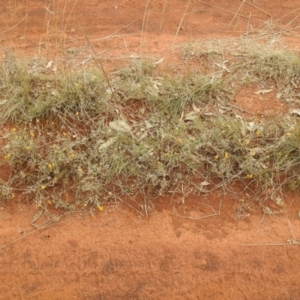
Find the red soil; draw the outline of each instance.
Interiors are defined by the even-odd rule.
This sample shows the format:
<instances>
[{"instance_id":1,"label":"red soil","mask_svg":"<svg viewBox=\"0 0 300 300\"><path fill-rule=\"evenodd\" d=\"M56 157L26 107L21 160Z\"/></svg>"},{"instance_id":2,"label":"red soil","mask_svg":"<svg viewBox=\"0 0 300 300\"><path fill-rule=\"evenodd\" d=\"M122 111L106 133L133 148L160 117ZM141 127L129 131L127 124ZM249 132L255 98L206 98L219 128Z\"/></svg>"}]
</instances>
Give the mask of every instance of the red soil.
<instances>
[{"instance_id":1,"label":"red soil","mask_svg":"<svg viewBox=\"0 0 300 300\"><path fill-rule=\"evenodd\" d=\"M261 206L249 194L237 188L225 195L219 191L209 195L195 195L184 198L165 198L153 200L154 208L149 214L149 218L143 217L121 205L105 206L104 212L98 212L93 216L77 211L62 218L45 229L34 228L29 224L38 207L16 200L0 207L0 299L151 299L256 299L293 300L300 299L300 244L288 244L286 240L300 241L299 213L300 209L300 196L295 193L283 193L284 206L278 207L270 199ZM101 52L115 67L134 54L146 54L161 57L180 42L191 41L201 38L227 37L240 35L252 27L259 28L269 20L280 30L289 30L300 25L300 20L295 18L299 12L298 1L289 0L223 1L212 0L200 1L136 0L42 1L8 0L0 9L0 22L2 51L6 47L20 54L30 56L38 55L55 57L66 49L79 49L78 59L82 61L91 42L97 53ZM254 95L255 89L249 88L236 96L236 102L251 114L262 113L267 115L285 112L286 108L277 101L275 92L263 95ZM297 48L296 29L285 36L290 45ZM262 213L267 206L280 214L270 215ZM4 169L1 177L6 177ZM43 223L42 217L37 223Z\"/></svg>"}]
</instances>

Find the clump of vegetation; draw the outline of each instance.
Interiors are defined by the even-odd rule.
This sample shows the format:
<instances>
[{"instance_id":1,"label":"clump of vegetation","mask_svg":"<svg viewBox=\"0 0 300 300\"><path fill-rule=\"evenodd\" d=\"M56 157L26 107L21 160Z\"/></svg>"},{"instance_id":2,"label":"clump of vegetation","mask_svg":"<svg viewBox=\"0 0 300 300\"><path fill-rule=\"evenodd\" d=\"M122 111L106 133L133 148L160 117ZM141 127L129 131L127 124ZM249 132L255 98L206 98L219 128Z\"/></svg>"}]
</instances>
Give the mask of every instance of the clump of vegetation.
<instances>
[{"instance_id":1,"label":"clump of vegetation","mask_svg":"<svg viewBox=\"0 0 300 300\"><path fill-rule=\"evenodd\" d=\"M299 167L300 161L299 145L300 141L299 121L296 116L286 116L277 120L248 120L227 112L222 107L230 107L235 90L245 84L256 82L273 83L279 90L296 96L299 77L300 59L296 54L263 46L250 48L248 43L240 43L231 50L211 45L195 44L184 47L181 54L184 59L196 59L202 63L203 70L184 76L171 77L159 74L152 61L137 61L107 77L100 70L90 67L79 72L63 70L56 74L50 73L44 68L33 68L33 62L27 62L12 56L1 65L0 72L0 122L3 127L0 162L3 167L9 167L11 174L9 180L0 183L0 201L11 199L18 191L44 205L53 204L57 207L74 208L80 205L92 205L102 210L103 204L109 201L119 201L123 197L142 195L147 199L168 193L181 192L183 186L189 186L197 192L209 192L204 182L216 182L223 187L234 181L239 181L247 187L255 187L258 191L268 188L275 191L282 186L294 190L300 187Z\"/></svg>"},{"instance_id":2,"label":"clump of vegetation","mask_svg":"<svg viewBox=\"0 0 300 300\"><path fill-rule=\"evenodd\" d=\"M253 36L243 36L239 38L222 39L210 41L199 41L185 45L181 48L180 52L181 58L187 61L195 61L199 62L201 70L207 74L221 75L225 78L232 82L234 86L241 85L257 84L262 85L274 85L284 95L299 98L299 90L300 78L299 74L300 68L300 58L298 54L284 48L279 38L276 33L272 33L269 30L260 32Z\"/></svg>"}]
</instances>

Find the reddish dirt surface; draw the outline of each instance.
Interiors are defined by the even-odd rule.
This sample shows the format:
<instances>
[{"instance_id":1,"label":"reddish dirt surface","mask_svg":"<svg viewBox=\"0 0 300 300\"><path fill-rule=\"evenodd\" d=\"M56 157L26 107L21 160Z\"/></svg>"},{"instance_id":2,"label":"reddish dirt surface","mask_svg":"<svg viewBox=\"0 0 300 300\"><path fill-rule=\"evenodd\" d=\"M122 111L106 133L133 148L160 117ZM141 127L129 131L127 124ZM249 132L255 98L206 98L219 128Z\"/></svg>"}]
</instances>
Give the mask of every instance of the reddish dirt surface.
<instances>
[{"instance_id":1,"label":"reddish dirt surface","mask_svg":"<svg viewBox=\"0 0 300 300\"><path fill-rule=\"evenodd\" d=\"M1 211L1 229L0 244L14 243L1 249L0 268L0 299L166 299L300 299L299 270L299 253L300 245L287 244L287 239L297 239L300 235L300 222L297 213L300 209L300 196L287 193L285 200L285 206L279 209L271 201L267 204L280 214L276 215L264 215L258 205L248 195L240 193L236 197L225 196L220 192L205 197L201 195L187 198L182 204L182 199L162 199L154 202L155 208L148 219L141 217L123 206L117 211L115 206L105 207L105 212L99 212L93 217L79 213L63 218L57 223L46 229L36 229L31 235L23 236L33 231L29 223L38 208L33 206L21 204L9 205ZM212 209L216 211L216 215L205 218L200 218L214 213ZM188 219L181 216L191 217L196 219ZM17 233L24 230L30 230L23 233Z\"/></svg>"},{"instance_id":2,"label":"reddish dirt surface","mask_svg":"<svg viewBox=\"0 0 300 300\"><path fill-rule=\"evenodd\" d=\"M246 192L236 189L227 195L217 192L207 196L196 195L181 199L164 198L153 201L154 207L148 218L140 216L122 205L117 209L116 205L106 206L104 211L91 216L82 212L66 215L47 229L34 229L30 223L38 208L32 204L11 201L0 209L0 299L195 299L260 299L289 300L300 299L300 244L288 244L287 240L300 240L300 195L291 193L283 193L284 206L278 207L270 199L261 206ZM300 20L295 18L299 12L298 1L261 0L241 2L237 0L227 1L207 0L207 5L203 1L169 0L59 1L8 1L0 7L1 42L3 53L6 48L26 56L51 56L74 51L79 61L84 59L90 45L86 41L82 29L97 52L110 59L115 66L127 60L131 54L155 55L160 57L179 43L202 38L228 37L240 35L250 28L259 28L269 20L280 30L289 30L300 25ZM275 91L262 96L253 94L256 89L251 88L236 95L236 103L250 113L284 113L287 109L277 101ZM298 30L292 30L285 38L296 49L298 40L294 38ZM280 214L267 215L262 212L266 206Z\"/></svg>"},{"instance_id":3,"label":"reddish dirt surface","mask_svg":"<svg viewBox=\"0 0 300 300\"><path fill-rule=\"evenodd\" d=\"M243 113L242 115L246 118L255 116L261 118L266 118L274 116L279 116L287 113L288 109L288 105L283 101L278 100L276 97L276 88L268 93L264 94L259 94L260 89L251 87L252 88L244 88L238 92L235 96L235 101L239 108L241 108ZM237 112L240 114L241 116L241 112Z\"/></svg>"}]
</instances>

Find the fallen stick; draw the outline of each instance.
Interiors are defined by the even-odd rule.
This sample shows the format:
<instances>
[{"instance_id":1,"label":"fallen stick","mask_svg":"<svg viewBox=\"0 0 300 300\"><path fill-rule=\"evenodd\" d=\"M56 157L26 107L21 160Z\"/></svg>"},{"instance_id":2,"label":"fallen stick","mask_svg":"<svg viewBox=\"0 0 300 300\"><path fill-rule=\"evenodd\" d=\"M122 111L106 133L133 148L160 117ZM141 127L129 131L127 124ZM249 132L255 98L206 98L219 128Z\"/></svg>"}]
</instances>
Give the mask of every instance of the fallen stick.
<instances>
[{"instance_id":1,"label":"fallen stick","mask_svg":"<svg viewBox=\"0 0 300 300\"><path fill-rule=\"evenodd\" d=\"M288 239L286 243L270 244L243 244L243 246L278 246L293 245L300 245L300 241L292 239Z\"/></svg>"},{"instance_id":2,"label":"fallen stick","mask_svg":"<svg viewBox=\"0 0 300 300\"><path fill-rule=\"evenodd\" d=\"M59 222L53 222L49 224L47 222L47 224L43 226L43 225L37 228L25 235L12 241L12 242L6 244L0 247L0 250L4 249L4 248L9 246L25 238L34 233L35 233L40 230L48 228L57 224L67 223L65 222L67 222L76 220L82 218L80 217L70 220L63 221Z\"/></svg>"}]
</instances>

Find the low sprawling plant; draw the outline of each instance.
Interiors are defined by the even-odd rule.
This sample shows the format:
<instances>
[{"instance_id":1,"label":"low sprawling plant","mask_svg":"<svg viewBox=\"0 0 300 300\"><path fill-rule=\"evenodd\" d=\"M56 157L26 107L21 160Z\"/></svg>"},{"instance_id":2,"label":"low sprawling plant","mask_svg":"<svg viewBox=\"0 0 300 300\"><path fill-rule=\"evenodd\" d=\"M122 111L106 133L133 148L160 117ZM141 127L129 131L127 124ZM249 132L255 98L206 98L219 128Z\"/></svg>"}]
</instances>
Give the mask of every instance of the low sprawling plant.
<instances>
[{"instance_id":1,"label":"low sprawling plant","mask_svg":"<svg viewBox=\"0 0 300 300\"><path fill-rule=\"evenodd\" d=\"M78 71L63 70L54 74L48 71L44 64L29 62L11 56L0 67L0 122L3 127L0 164L10 170L9 180L0 182L0 200L9 199L19 192L38 202L65 208L91 204L101 209L105 202L138 195L154 197L171 192L179 192L188 186L200 192L212 190L206 188L208 183L218 182L219 186L225 186L234 181L239 181L247 187L256 187L257 191L268 188L275 190L282 186L294 190L300 187L299 167L300 163L300 131L297 116L285 116L280 119L248 120L226 112L221 105L230 106L235 90L246 83L271 82L281 91L295 95L299 82L300 60L297 55L283 50L253 47L243 43L233 51L222 52L219 46L193 44L182 49L182 56L186 59L196 59L203 63L203 72L198 71L185 76L172 77L159 73L153 62L140 60L108 76L101 71L91 67Z\"/></svg>"}]
</instances>

